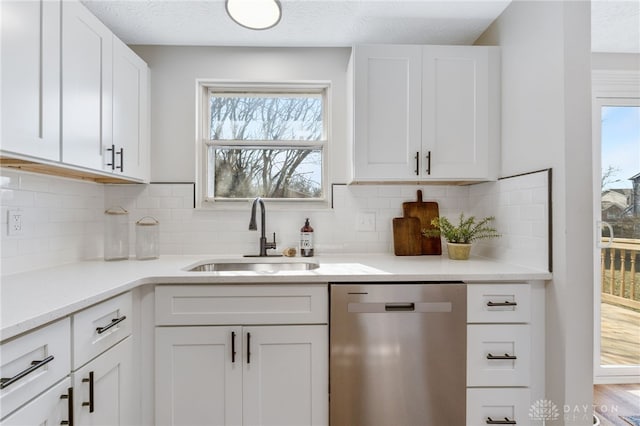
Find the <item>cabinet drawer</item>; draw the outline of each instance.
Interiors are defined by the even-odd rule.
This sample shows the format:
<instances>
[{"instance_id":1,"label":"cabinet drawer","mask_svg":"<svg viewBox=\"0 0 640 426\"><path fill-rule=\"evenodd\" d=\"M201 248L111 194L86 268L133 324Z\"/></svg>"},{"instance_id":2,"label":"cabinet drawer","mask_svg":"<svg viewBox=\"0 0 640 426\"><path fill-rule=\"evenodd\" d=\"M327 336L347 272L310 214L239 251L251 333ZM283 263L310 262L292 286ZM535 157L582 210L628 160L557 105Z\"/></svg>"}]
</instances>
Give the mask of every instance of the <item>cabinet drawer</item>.
<instances>
[{"instance_id":1,"label":"cabinet drawer","mask_svg":"<svg viewBox=\"0 0 640 426\"><path fill-rule=\"evenodd\" d=\"M73 398L69 399L69 389L71 386L71 378L67 378L8 417L2 420L2 426L9 426L40 425L61 425L63 421L69 421L69 414L73 409Z\"/></svg>"},{"instance_id":2,"label":"cabinet drawer","mask_svg":"<svg viewBox=\"0 0 640 426\"><path fill-rule=\"evenodd\" d=\"M86 309L74 315L73 320L74 356L73 369L76 369L125 338L131 334L132 326L132 297L130 292L116 297Z\"/></svg>"},{"instance_id":3,"label":"cabinet drawer","mask_svg":"<svg viewBox=\"0 0 640 426\"><path fill-rule=\"evenodd\" d=\"M492 421L498 421L507 419L515 421L518 426L525 426L530 425L529 409L531 404L530 401L530 393L528 389L489 389L477 388L477 389L467 389L467 426L484 426L497 423L492 423Z\"/></svg>"},{"instance_id":4,"label":"cabinet drawer","mask_svg":"<svg viewBox=\"0 0 640 426\"><path fill-rule=\"evenodd\" d=\"M467 292L467 323L527 323L531 320L530 297L530 288L528 284L469 284Z\"/></svg>"},{"instance_id":5,"label":"cabinet drawer","mask_svg":"<svg viewBox=\"0 0 640 426\"><path fill-rule=\"evenodd\" d=\"M156 325L208 325L257 324L326 324L328 315L328 295L327 284L292 285L158 285L155 290Z\"/></svg>"},{"instance_id":6,"label":"cabinet drawer","mask_svg":"<svg viewBox=\"0 0 640 426\"><path fill-rule=\"evenodd\" d=\"M3 387L0 391L0 417L3 417L68 375L71 363L70 350L70 320L66 318L2 344L0 348L0 375L3 379ZM13 378L11 381L4 380Z\"/></svg>"},{"instance_id":7,"label":"cabinet drawer","mask_svg":"<svg viewBox=\"0 0 640 426\"><path fill-rule=\"evenodd\" d=\"M467 325L467 386L528 386L530 381L530 332L529 325Z\"/></svg>"}]
</instances>

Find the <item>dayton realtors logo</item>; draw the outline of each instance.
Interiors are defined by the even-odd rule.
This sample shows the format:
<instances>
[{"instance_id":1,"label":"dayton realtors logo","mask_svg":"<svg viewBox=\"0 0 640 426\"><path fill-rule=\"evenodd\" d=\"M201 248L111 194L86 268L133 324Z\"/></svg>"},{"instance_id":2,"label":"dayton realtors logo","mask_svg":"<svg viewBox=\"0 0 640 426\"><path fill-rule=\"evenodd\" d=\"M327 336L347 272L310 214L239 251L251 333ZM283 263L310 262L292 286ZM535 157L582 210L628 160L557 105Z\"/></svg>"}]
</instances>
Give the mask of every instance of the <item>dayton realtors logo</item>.
<instances>
[{"instance_id":1,"label":"dayton realtors logo","mask_svg":"<svg viewBox=\"0 0 640 426\"><path fill-rule=\"evenodd\" d=\"M554 421L558 420L563 416L564 420L574 422L578 421L591 422L594 420L594 411L605 412L618 413L618 406L615 405L611 406L601 405L597 407L589 404L585 405L574 405L576 406L566 405L562 406L562 411L553 401L541 399L532 404L529 409L529 416L532 421L541 421L543 426L548 421Z\"/></svg>"},{"instance_id":2,"label":"dayton realtors logo","mask_svg":"<svg viewBox=\"0 0 640 426\"><path fill-rule=\"evenodd\" d=\"M533 420L540 420L544 421L551 420L556 420L560 418L560 413L558 408L552 401L548 400L538 400L533 404L532 404L529 410L529 417Z\"/></svg>"}]
</instances>

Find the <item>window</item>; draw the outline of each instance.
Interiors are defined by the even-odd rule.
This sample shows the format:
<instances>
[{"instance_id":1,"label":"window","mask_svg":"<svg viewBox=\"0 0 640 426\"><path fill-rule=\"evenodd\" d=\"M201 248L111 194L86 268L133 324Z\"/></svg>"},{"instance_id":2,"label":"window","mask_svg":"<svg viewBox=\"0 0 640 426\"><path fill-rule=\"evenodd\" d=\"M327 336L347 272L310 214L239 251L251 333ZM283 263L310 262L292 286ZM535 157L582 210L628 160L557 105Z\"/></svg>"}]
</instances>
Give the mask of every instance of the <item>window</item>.
<instances>
[{"instance_id":1,"label":"window","mask_svg":"<svg viewBox=\"0 0 640 426\"><path fill-rule=\"evenodd\" d=\"M211 85L206 87L206 104L202 108L209 113L203 115L204 174L206 186L204 200L208 202L228 200L244 200L259 196L264 198L286 200L323 200L325 196L325 155L327 141L326 108L327 86L290 85L286 86L249 88Z\"/></svg>"}]
</instances>

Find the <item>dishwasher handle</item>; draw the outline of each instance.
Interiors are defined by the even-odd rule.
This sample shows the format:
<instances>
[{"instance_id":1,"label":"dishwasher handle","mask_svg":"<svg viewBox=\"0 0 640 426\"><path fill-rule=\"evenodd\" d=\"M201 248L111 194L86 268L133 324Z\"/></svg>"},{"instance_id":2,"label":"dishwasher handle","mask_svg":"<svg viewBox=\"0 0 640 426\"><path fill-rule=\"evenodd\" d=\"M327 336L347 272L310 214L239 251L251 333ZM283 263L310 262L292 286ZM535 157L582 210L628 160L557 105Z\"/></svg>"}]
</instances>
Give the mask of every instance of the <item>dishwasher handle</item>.
<instances>
[{"instance_id":1,"label":"dishwasher handle","mask_svg":"<svg viewBox=\"0 0 640 426\"><path fill-rule=\"evenodd\" d=\"M441 313L452 312L452 302L352 302L347 304L347 311L350 313Z\"/></svg>"},{"instance_id":2,"label":"dishwasher handle","mask_svg":"<svg viewBox=\"0 0 640 426\"><path fill-rule=\"evenodd\" d=\"M403 312L408 311L412 312L415 311L415 303L385 303L385 311L388 312L399 312L397 311Z\"/></svg>"}]
</instances>

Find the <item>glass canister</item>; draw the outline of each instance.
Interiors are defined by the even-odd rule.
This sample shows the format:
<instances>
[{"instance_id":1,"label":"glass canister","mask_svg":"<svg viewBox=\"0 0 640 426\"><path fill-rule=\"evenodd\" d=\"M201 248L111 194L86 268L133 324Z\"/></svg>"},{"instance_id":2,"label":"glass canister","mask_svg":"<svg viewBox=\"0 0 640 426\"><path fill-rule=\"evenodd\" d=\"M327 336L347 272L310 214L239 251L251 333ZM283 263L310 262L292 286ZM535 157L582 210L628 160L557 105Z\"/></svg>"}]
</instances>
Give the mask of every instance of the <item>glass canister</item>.
<instances>
[{"instance_id":1,"label":"glass canister","mask_svg":"<svg viewBox=\"0 0 640 426\"><path fill-rule=\"evenodd\" d=\"M129 255L129 230L128 211L119 206L110 208L105 211L105 224L104 247L104 259L109 261L112 260L119 260L128 259Z\"/></svg>"},{"instance_id":2,"label":"glass canister","mask_svg":"<svg viewBox=\"0 0 640 426\"><path fill-rule=\"evenodd\" d=\"M136 222L136 257L138 260L155 259L159 257L159 223L154 217L146 216Z\"/></svg>"}]
</instances>

